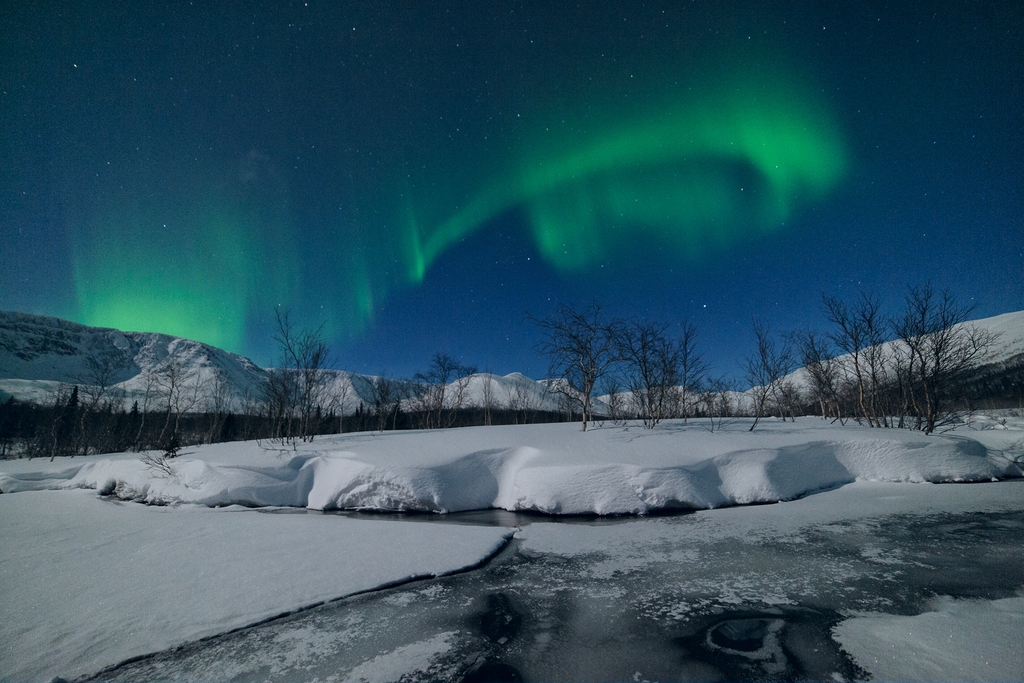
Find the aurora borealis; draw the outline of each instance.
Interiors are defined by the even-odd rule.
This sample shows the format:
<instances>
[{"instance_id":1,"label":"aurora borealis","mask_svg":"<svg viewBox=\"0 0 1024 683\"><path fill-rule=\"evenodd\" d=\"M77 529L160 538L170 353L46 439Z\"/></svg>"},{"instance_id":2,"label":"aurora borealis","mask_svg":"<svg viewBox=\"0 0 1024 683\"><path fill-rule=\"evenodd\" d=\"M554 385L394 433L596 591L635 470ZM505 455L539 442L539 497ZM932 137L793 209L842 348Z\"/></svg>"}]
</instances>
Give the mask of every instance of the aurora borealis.
<instances>
[{"instance_id":1,"label":"aurora borealis","mask_svg":"<svg viewBox=\"0 0 1024 683\"><path fill-rule=\"evenodd\" d=\"M0 236L0 308L56 315L88 324L184 335L273 363L268 328L275 306L287 307L302 325L324 325L341 367L363 372L410 373L441 349L491 371L544 374L524 312L543 316L558 302L601 301L613 314L695 321L722 374L730 373L753 314L783 329L815 324L818 295L876 288L895 303L904 285L928 280L978 304L979 316L1024 308L1024 223L1022 17L1021 10L954 2L929 13L871 3L841 8L808 3L649 2L645 3L333 3L314 1L224 7L207 3L3 3L0 54Z\"/></svg>"},{"instance_id":2,"label":"aurora borealis","mask_svg":"<svg viewBox=\"0 0 1024 683\"><path fill-rule=\"evenodd\" d=\"M653 119L622 123L579 145L554 138L541 148L562 150L525 156L521 172L474 196L467 207L445 222L421 245L419 228L412 231L417 238L412 279L420 280L427 265L455 239L481 227L504 211L526 204L538 250L552 265L561 270L582 270L603 258L617 241L647 232L655 234L664 245L686 254L702 241L725 241L730 231L781 224L790 214L800 189L817 199L837 184L845 164L845 150L836 127L821 114L809 110L809 99L800 98L776 80L771 87L747 83L741 74L724 80L726 87L713 98L691 94L686 104L659 112ZM738 197L737 167L749 166L755 176L750 195L760 183L764 198Z\"/></svg>"}]
</instances>

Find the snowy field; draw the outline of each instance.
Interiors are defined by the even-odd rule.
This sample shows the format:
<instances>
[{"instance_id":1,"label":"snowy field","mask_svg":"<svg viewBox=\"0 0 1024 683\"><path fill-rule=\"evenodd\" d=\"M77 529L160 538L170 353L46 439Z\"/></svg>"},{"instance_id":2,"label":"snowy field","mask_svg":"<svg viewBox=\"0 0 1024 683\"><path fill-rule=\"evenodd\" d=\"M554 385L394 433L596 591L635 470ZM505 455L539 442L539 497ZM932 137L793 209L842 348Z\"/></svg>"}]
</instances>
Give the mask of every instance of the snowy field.
<instances>
[{"instance_id":1,"label":"snowy field","mask_svg":"<svg viewBox=\"0 0 1024 683\"><path fill-rule=\"evenodd\" d=\"M479 564L503 546L515 529L289 513L287 508L452 511L492 508L560 513L646 513L672 507L703 509L805 498L782 506L725 509L701 514L705 525L684 527L684 534L745 534L770 516L772 537L812 524L897 510L996 511L1024 507L1015 486L1009 499L1003 486L932 486L924 482L967 482L1020 477L1024 429L1021 419L979 421L976 429L929 437L906 431L831 426L814 418L794 423L769 422L751 434L741 420L711 434L703 424L670 423L653 430L607 426L581 434L577 425L542 425L337 436L286 449L244 442L187 449L168 474L145 467L136 453L73 459L0 462L0 491L0 523L0 587L0 680L36 680L87 675L125 660L268 619L301 608L414 578L442 575ZM936 601L931 611L916 616L863 613L838 625L834 635L863 668L882 678L972 678L967 669L948 669L944 661L971 661L1003 646L997 632L1020 632L1024 595L993 601ZM588 547L621 547L620 556L643 564L645 547L657 548L664 524L653 518L638 538L637 527L592 528L536 523L517 533L525 550L585 555ZM981 678L1018 676L1019 646L1000 668L975 667ZM920 667L900 669L885 652L895 643L904 651L920 651ZM864 507L864 495L878 495L882 485L886 494Z\"/></svg>"}]
</instances>

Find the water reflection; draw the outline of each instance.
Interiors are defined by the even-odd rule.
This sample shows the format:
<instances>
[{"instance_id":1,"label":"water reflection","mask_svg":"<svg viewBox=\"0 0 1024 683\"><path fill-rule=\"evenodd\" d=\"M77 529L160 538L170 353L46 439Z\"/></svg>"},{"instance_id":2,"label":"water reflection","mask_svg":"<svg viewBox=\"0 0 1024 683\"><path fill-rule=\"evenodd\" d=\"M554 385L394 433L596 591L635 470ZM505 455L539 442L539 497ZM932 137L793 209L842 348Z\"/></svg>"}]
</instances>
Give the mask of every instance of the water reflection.
<instances>
[{"instance_id":1,"label":"water reflection","mask_svg":"<svg viewBox=\"0 0 1024 683\"><path fill-rule=\"evenodd\" d=\"M514 528L527 526L534 523L577 524L591 526L604 526L643 521L649 519L680 516L692 514L697 511L689 508L661 509L644 516L630 515L598 515L594 514L556 515L530 511L511 511L499 509L476 510L441 514L430 512L404 512L364 510L331 510L321 511L289 507L262 509L258 511L268 514L305 514L339 516L357 520L391 521Z\"/></svg>"}]
</instances>

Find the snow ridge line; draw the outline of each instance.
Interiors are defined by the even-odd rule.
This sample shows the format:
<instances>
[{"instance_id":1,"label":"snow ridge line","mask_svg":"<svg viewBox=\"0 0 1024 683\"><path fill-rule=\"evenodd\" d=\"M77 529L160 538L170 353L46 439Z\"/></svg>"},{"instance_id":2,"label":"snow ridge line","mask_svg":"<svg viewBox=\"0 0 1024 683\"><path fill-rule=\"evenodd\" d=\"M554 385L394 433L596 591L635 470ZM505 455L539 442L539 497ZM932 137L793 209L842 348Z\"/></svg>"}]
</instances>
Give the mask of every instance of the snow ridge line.
<instances>
[{"instance_id":1,"label":"snow ridge line","mask_svg":"<svg viewBox=\"0 0 1024 683\"><path fill-rule=\"evenodd\" d=\"M196 458L174 460L172 476L150 470L140 461L123 457L90 461L76 468L65 464L38 471L0 474L0 491L87 488L122 499L158 505L195 504L217 507L230 505L443 513L494 508L555 514L644 514L663 509L700 509L791 500L858 480L902 482L971 482L1023 476L1020 461L1005 454L1006 442L987 447L974 438L959 436L926 437L910 433L806 431L797 439L778 439L770 434L753 439L728 437L723 442L691 433L684 440L670 433L650 436L613 432L575 440L571 449L541 439L533 444L488 449L458 442L461 429L438 435L440 447L435 453L423 452L425 435L374 441L388 446L386 455L368 451L352 440L339 450L330 443L282 462L279 454L256 457L226 461L210 456L212 450L196 449ZM700 438L718 447L716 451L701 447Z\"/></svg>"}]
</instances>

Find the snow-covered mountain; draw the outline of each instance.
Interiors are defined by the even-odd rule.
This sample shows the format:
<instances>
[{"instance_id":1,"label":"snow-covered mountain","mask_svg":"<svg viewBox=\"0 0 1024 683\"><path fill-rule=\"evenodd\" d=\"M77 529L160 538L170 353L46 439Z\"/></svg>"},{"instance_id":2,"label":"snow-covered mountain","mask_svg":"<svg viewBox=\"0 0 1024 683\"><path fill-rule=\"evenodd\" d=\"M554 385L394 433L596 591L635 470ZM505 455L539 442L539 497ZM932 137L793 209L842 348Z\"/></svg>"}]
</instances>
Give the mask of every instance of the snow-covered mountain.
<instances>
[{"instance_id":1,"label":"snow-covered mountain","mask_svg":"<svg viewBox=\"0 0 1024 683\"><path fill-rule=\"evenodd\" d=\"M248 358L195 341L158 333L126 332L108 328L91 327L47 316L0 311L0 401L12 396L19 400L41 403L49 402L60 384L95 385L96 361L106 358L115 359L115 368L108 379L108 384L125 396L127 402L143 397L150 380L176 365L180 374L208 388L220 383L228 401L238 409L246 400L256 399L268 373ZM482 373L470 377L464 393L466 406L482 406L487 402L494 408L514 408L529 411L559 411L558 396L552 393L546 383L533 380L519 373L502 376ZM374 377L331 369L328 389L343 402L347 413L361 405L372 405ZM404 389L409 390L410 382L399 382Z\"/></svg>"},{"instance_id":2,"label":"snow-covered mountain","mask_svg":"<svg viewBox=\"0 0 1024 683\"><path fill-rule=\"evenodd\" d=\"M1024 362L1024 311L1016 311L974 321L974 324L980 328L987 329L1000 336L991 355L987 358L986 363L994 365L1016 362Z\"/></svg>"},{"instance_id":3,"label":"snow-covered mountain","mask_svg":"<svg viewBox=\"0 0 1024 683\"><path fill-rule=\"evenodd\" d=\"M1024 311L1018 311L962 323L992 332L996 337L996 342L984 359L962 380L972 396L987 398L1015 398L1024 388ZM799 367L783 379L803 391L808 391L811 385L810 376L805 368ZM752 389L725 391L733 405L746 406L751 399ZM882 345L882 357L891 357L895 342L889 341ZM626 405L630 405L632 393L624 390L619 397ZM606 405L610 399L607 394L595 399ZM849 356L841 355L836 359L843 362Z\"/></svg>"},{"instance_id":4,"label":"snow-covered mountain","mask_svg":"<svg viewBox=\"0 0 1024 683\"><path fill-rule=\"evenodd\" d=\"M89 359L118 358L117 366L108 382L130 401L143 396L151 379L175 364L184 376L197 379L206 388L220 384L227 399L236 409L258 396L268 372L245 357L195 341L158 333L124 332L107 328L91 327L51 317L0 311L0 401L12 396L19 400L46 403L60 384L92 384L95 376L95 363ZM537 381L516 372L503 376L481 373L470 377L464 393L464 406L485 406L531 411L560 411L562 406L552 380ZM973 375L976 381L996 385L1008 374L1024 373L1024 310L973 321L974 325L1000 334L995 349ZM342 400L347 413L361 405L372 406L374 377L332 369L329 382L332 393ZM807 381L801 368L792 377L799 385ZM606 397L595 397L599 413Z\"/></svg>"},{"instance_id":5,"label":"snow-covered mountain","mask_svg":"<svg viewBox=\"0 0 1024 683\"><path fill-rule=\"evenodd\" d=\"M981 382L998 385L1001 377L1008 374L1015 375L1024 372L1024 311L1016 311L978 320L968 321L962 324L991 332L995 337L996 341L985 357L965 380L972 383ZM807 370L800 368L789 375L788 380L793 382L796 386L805 389L810 386L810 380ZM894 352L895 342L890 341L881 345L882 350L881 357L890 357ZM837 358L841 361L849 357L844 355Z\"/></svg>"},{"instance_id":6,"label":"snow-covered mountain","mask_svg":"<svg viewBox=\"0 0 1024 683\"><path fill-rule=\"evenodd\" d=\"M124 332L115 329L91 327L51 317L0 311L0 399L11 395L20 400L44 402L58 384L96 384L96 375L105 372L96 368L98 362L110 368L108 383L130 397L144 393L147 379L175 365L183 377L193 378L205 385L212 385L219 379L231 401L239 403L246 394L255 395L267 372L247 358L195 341L158 333Z\"/></svg>"}]
</instances>

